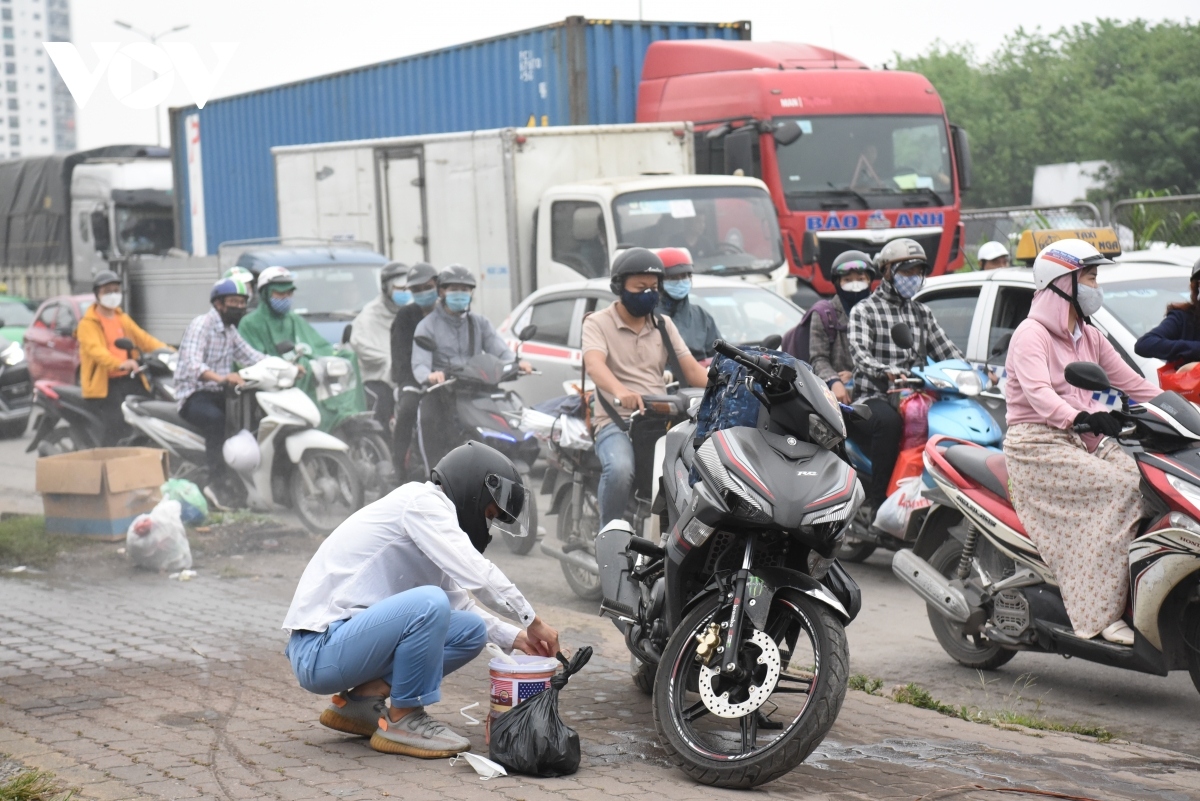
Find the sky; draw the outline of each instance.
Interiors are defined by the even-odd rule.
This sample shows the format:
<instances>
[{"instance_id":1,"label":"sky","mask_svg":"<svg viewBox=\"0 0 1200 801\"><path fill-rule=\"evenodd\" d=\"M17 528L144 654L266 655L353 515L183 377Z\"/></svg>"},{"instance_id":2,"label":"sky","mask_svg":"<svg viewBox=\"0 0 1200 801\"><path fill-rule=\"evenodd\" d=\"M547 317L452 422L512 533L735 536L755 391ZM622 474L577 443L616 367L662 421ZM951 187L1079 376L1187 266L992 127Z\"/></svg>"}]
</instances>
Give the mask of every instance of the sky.
<instances>
[{"instance_id":1,"label":"sky","mask_svg":"<svg viewBox=\"0 0 1200 801\"><path fill-rule=\"evenodd\" d=\"M215 41L238 43L225 70L217 80L211 97L234 94L562 20L573 15L606 19L638 19L656 20L717 22L750 19L753 40L794 41L830 47L876 67L894 60L895 53L914 55L925 51L936 41L971 44L981 58L993 53L1016 28L1052 30L1100 18L1182 21L1200 16L1195 0L1093 0L1087 3L1020 0L986 4L953 0L862 1L813 3L782 0L609 0L497 2L493 0L455 0L422 3L381 0L71 0L72 36L88 68L96 64L91 42L139 42L140 36L113 24L118 19L151 34L186 24L190 27L161 40L193 43L206 65L216 65ZM116 143L155 143L155 111L129 109L116 100L104 79L83 108L77 110L78 145L81 149ZM178 77L164 106L189 105L192 97ZM155 78L147 68L134 67L132 87L135 91Z\"/></svg>"}]
</instances>

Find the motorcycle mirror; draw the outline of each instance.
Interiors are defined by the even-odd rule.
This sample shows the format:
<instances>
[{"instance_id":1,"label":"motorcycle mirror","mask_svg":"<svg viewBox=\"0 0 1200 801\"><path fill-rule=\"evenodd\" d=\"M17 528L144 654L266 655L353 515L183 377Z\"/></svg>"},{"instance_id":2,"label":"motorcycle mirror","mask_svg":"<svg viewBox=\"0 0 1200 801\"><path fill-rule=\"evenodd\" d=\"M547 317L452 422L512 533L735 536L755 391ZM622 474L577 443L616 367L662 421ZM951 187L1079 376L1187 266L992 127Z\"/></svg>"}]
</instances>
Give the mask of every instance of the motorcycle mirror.
<instances>
[{"instance_id":1,"label":"motorcycle mirror","mask_svg":"<svg viewBox=\"0 0 1200 801\"><path fill-rule=\"evenodd\" d=\"M522 343L530 340L537 334L538 328L536 325L530 324L523 328L518 334L518 338Z\"/></svg>"},{"instance_id":2,"label":"motorcycle mirror","mask_svg":"<svg viewBox=\"0 0 1200 801\"><path fill-rule=\"evenodd\" d=\"M276 343L275 348L278 355L285 355L295 350L295 344L291 341L287 340L283 340Z\"/></svg>"},{"instance_id":3,"label":"motorcycle mirror","mask_svg":"<svg viewBox=\"0 0 1200 801\"><path fill-rule=\"evenodd\" d=\"M135 345L128 337L122 337L115 340L114 344L117 348L128 351L135 349Z\"/></svg>"},{"instance_id":4,"label":"motorcycle mirror","mask_svg":"<svg viewBox=\"0 0 1200 801\"><path fill-rule=\"evenodd\" d=\"M1087 362L1072 362L1065 367L1064 374L1067 382L1073 386L1090 391L1106 392L1111 389L1111 382L1105 370L1098 364Z\"/></svg>"},{"instance_id":5,"label":"motorcycle mirror","mask_svg":"<svg viewBox=\"0 0 1200 801\"><path fill-rule=\"evenodd\" d=\"M414 344L424 350L432 352L436 350L437 348L436 342L430 337L421 335L414 338Z\"/></svg>"},{"instance_id":6,"label":"motorcycle mirror","mask_svg":"<svg viewBox=\"0 0 1200 801\"><path fill-rule=\"evenodd\" d=\"M782 336L778 334L771 334L763 339L761 342L761 347L771 350L778 349L782 343Z\"/></svg>"},{"instance_id":7,"label":"motorcycle mirror","mask_svg":"<svg viewBox=\"0 0 1200 801\"><path fill-rule=\"evenodd\" d=\"M911 329L906 323L901 322L894 325L891 329L891 336L894 343L898 346L904 349L912 349L915 342Z\"/></svg>"},{"instance_id":8,"label":"motorcycle mirror","mask_svg":"<svg viewBox=\"0 0 1200 801\"><path fill-rule=\"evenodd\" d=\"M775 125L772 134L777 145L786 147L801 138L803 131L799 123L793 120L786 120Z\"/></svg>"}]
</instances>

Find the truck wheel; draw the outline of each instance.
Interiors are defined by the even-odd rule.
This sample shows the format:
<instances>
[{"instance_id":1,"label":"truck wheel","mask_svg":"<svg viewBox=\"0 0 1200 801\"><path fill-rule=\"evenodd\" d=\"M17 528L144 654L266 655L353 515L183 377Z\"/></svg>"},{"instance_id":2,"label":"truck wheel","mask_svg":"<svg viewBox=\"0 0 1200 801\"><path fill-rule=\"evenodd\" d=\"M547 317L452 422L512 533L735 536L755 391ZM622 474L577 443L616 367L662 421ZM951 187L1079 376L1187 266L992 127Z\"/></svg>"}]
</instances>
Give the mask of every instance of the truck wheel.
<instances>
[{"instance_id":1,"label":"truck wheel","mask_svg":"<svg viewBox=\"0 0 1200 801\"><path fill-rule=\"evenodd\" d=\"M290 472L289 489L292 505L304 526L313 533L322 536L326 535L362 506L363 489L354 465L345 453L331 450L311 449L306 451Z\"/></svg>"}]
</instances>

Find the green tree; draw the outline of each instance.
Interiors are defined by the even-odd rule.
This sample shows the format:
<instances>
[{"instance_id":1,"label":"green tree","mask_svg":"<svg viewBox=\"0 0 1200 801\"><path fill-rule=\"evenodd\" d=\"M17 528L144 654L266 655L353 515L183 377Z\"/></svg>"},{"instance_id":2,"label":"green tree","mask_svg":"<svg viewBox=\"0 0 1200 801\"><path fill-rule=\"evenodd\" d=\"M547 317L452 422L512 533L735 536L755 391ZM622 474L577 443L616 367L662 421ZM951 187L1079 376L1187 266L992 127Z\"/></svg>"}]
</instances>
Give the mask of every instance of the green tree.
<instances>
[{"instance_id":1,"label":"green tree","mask_svg":"<svg viewBox=\"0 0 1200 801\"><path fill-rule=\"evenodd\" d=\"M937 89L952 121L969 130L975 169L975 187L965 198L974 207L1027 204L1030 200L1034 168L1039 164L1100 159L1114 164L1115 172L1103 176L1113 197L1125 197L1142 188L1171 189L1185 193L1200 192L1200 24L1167 22L1151 25L1139 20L1126 23L1102 20L1046 33L1018 28L990 58L981 62L969 46L935 43L926 54L910 58L897 55L897 67L926 75Z\"/></svg>"}]
</instances>

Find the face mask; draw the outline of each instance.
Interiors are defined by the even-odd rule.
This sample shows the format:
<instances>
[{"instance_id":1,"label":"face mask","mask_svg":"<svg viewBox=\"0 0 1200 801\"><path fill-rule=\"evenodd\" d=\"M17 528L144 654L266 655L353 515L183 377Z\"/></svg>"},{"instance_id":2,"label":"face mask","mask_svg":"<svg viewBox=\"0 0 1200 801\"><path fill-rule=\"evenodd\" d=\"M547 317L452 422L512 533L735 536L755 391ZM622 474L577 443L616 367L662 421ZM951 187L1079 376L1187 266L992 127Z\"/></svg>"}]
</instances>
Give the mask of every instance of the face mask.
<instances>
[{"instance_id":1,"label":"face mask","mask_svg":"<svg viewBox=\"0 0 1200 801\"><path fill-rule=\"evenodd\" d=\"M868 282L853 282L850 286L861 285L862 288L855 291L850 291L844 286L835 287L836 296L841 300L844 311L848 314L856 304L867 298L871 293Z\"/></svg>"},{"instance_id":2,"label":"face mask","mask_svg":"<svg viewBox=\"0 0 1200 801\"><path fill-rule=\"evenodd\" d=\"M893 285L897 293L901 298L910 299L919 291L924 282L924 275L919 274L915 275L897 275L893 277Z\"/></svg>"},{"instance_id":3,"label":"face mask","mask_svg":"<svg viewBox=\"0 0 1200 801\"><path fill-rule=\"evenodd\" d=\"M1103 291L1099 288L1080 284L1077 288L1077 300L1080 310L1085 317L1089 317L1099 311L1103 304Z\"/></svg>"},{"instance_id":4,"label":"face mask","mask_svg":"<svg viewBox=\"0 0 1200 801\"><path fill-rule=\"evenodd\" d=\"M865 280L856 280L842 283L839 288L844 292L851 294L859 293L869 288L869 281Z\"/></svg>"},{"instance_id":5,"label":"face mask","mask_svg":"<svg viewBox=\"0 0 1200 801\"><path fill-rule=\"evenodd\" d=\"M121 305L123 297L121 292L113 292L100 296L99 300L99 304L104 307L111 310L117 308Z\"/></svg>"},{"instance_id":6,"label":"face mask","mask_svg":"<svg viewBox=\"0 0 1200 801\"><path fill-rule=\"evenodd\" d=\"M268 304L272 311L280 315L285 315L292 309L292 297L272 297L268 299Z\"/></svg>"},{"instance_id":7,"label":"face mask","mask_svg":"<svg viewBox=\"0 0 1200 801\"><path fill-rule=\"evenodd\" d=\"M412 301L422 308L428 308L434 305L437 299L437 293L436 289L429 289L424 291L412 293Z\"/></svg>"},{"instance_id":8,"label":"face mask","mask_svg":"<svg viewBox=\"0 0 1200 801\"><path fill-rule=\"evenodd\" d=\"M629 313L634 317L644 317L650 314L659 303L659 293L653 289L649 289L639 292L622 289L621 294L621 302Z\"/></svg>"},{"instance_id":9,"label":"face mask","mask_svg":"<svg viewBox=\"0 0 1200 801\"><path fill-rule=\"evenodd\" d=\"M236 327L240 321L245 315L247 311L244 307L228 307L219 312L223 325Z\"/></svg>"},{"instance_id":10,"label":"face mask","mask_svg":"<svg viewBox=\"0 0 1200 801\"><path fill-rule=\"evenodd\" d=\"M447 292L445 296L445 303L448 310L457 313L465 312L469 307L471 302L472 296L471 292L459 291Z\"/></svg>"},{"instance_id":11,"label":"face mask","mask_svg":"<svg viewBox=\"0 0 1200 801\"><path fill-rule=\"evenodd\" d=\"M679 279L677 280L665 280L663 283L664 292L671 298L675 300L681 300L687 297L690 293L692 283L690 279Z\"/></svg>"},{"instance_id":12,"label":"face mask","mask_svg":"<svg viewBox=\"0 0 1200 801\"><path fill-rule=\"evenodd\" d=\"M392 301L398 306L408 305L413 299L412 293L406 290L393 290L391 294Z\"/></svg>"}]
</instances>

